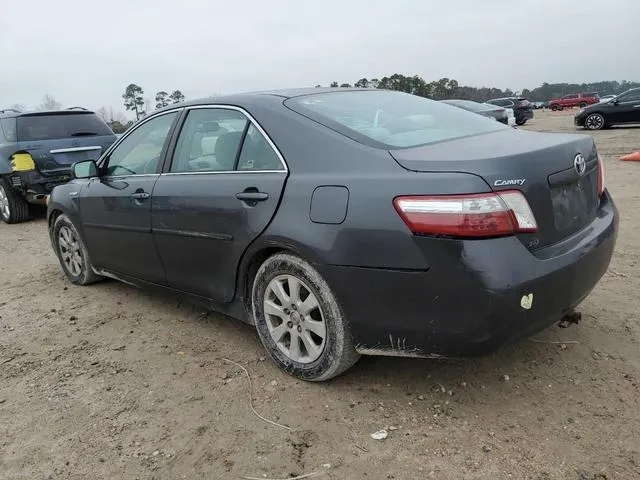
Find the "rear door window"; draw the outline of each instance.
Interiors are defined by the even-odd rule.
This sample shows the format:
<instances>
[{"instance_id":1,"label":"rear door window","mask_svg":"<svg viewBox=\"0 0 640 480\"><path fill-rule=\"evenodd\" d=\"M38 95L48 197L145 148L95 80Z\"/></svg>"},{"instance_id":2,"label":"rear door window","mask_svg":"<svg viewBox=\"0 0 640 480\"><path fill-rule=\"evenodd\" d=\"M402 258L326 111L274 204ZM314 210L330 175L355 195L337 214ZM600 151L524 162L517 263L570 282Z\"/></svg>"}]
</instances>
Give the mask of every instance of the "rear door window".
<instances>
[{"instance_id":1,"label":"rear door window","mask_svg":"<svg viewBox=\"0 0 640 480\"><path fill-rule=\"evenodd\" d=\"M16 132L16 118L4 118L0 120L0 130L2 130L2 133L6 142L12 143L17 141Z\"/></svg>"},{"instance_id":2,"label":"rear door window","mask_svg":"<svg viewBox=\"0 0 640 480\"><path fill-rule=\"evenodd\" d=\"M51 140L88 136L108 136L113 134L109 127L94 113L78 112L61 112L59 113L35 114L19 116L17 120L17 137L20 142Z\"/></svg>"},{"instance_id":3,"label":"rear door window","mask_svg":"<svg viewBox=\"0 0 640 480\"><path fill-rule=\"evenodd\" d=\"M246 117L239 111L221 108L206 108L190 110L182 128L176 146L170 171L174 173L182 173L204 171L228 171L233 170L248 121Z\"/></svg>"}]
</instances>

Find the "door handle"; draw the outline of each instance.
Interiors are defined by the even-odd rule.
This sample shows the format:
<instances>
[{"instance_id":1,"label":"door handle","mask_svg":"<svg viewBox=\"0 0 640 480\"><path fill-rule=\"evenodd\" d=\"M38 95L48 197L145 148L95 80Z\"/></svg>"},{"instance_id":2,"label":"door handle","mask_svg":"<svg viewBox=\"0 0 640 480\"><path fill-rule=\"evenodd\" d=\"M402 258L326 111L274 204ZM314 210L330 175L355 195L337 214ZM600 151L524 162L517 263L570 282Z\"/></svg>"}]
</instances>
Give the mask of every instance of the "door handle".
<instances>
[{"instance_id":1,"label":"door handle","mask_svg":"<svg viewBox=\"0 0 640 480\"><path fill-rule=\"evenodd\" d=\"M246 190L235 194L235 197L240 200L249 203L253 203L267 200L269 197L268 193L255 190L251 189Z\"/></svg>"},{"instance_id":2,"label":"door handle","mask_svg":"<svg viewBox=\"0 0 640 480\"><path fill-rule=\"evenodd\" d=\"M131 197L137 200L142 200L150 198L150 194L146 192L136 192L132 194Z\"/></svg>"}]
</instances>

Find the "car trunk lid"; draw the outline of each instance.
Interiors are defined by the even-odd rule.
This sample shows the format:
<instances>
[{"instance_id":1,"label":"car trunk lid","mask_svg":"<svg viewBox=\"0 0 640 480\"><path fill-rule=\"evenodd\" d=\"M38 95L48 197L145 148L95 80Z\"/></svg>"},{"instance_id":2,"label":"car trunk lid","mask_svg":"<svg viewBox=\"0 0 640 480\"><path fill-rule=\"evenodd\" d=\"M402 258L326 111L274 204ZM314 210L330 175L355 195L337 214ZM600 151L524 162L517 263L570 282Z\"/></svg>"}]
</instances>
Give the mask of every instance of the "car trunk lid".
<instances>
[{"instance_id":1,"label":"car trunk lid","mask_svg":"<svg viewBox=\"0 0 640 480\"><path fill-rule=\"evenodd\" d=\"M544 134L519 130L501 130L496 132L428 145L389 151L397 163L406 169L417 172L460 172L474 174L484 179L491 191L518 190L524 194L535 216L538 226L537 232L517 234L524 245L533 250L558 242L583 228L595 218L598 204L598 157L592 138L586 135ZM579 154L584 160L584 170L580 174L574 164ZM407 194L427 194L430 192L407 192Z\"/></svg>"}]
</instances>

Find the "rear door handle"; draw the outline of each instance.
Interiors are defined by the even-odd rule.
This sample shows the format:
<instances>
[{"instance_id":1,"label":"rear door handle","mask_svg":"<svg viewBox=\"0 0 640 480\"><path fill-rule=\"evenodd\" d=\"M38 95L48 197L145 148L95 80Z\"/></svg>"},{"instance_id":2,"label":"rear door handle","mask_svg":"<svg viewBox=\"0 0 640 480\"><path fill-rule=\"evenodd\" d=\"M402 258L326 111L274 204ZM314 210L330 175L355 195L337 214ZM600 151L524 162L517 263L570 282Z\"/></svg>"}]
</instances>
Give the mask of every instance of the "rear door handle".
<instances>
[{"instance_id":1,"label":"rear door handle","mask_svg":"<svg viewBox=\"0 0 640 480\"><path fill-rule=\"evenodd\" d=\"M150 194L146 192L136 192L132 194L131 197L137 200L142 200L150 198Z\"/></svg>"},{"instance_id":2,"label":"rear door handle","mask_svg":"<svg viewBox=\"0 0 640 480\"><path fill-rule=\"evenodd\" d=\"M241 201L253 203L267 200L269 197L268 193L256 191L244 191L242 192L236 193L235 197Z\"/></svg>"}]
</instances>

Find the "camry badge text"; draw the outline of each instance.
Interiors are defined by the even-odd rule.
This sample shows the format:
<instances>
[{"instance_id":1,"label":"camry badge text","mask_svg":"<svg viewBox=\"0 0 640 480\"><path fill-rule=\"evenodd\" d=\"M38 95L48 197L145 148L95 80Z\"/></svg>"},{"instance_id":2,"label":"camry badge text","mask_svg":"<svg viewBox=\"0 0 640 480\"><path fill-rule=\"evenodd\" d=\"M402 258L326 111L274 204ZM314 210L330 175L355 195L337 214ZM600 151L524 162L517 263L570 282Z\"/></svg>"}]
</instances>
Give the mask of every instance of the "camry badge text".
<instances>
[{"instance_id":1,"label":"camry badge text","mask_svg":"<svg viewBox=\"0 0 640 480\"><path fill-rule=\"evenodd\" d=\"M512 185L521 186L525 183L526 179L501 179L494 181L494 186L510 186Z\"/></svg>"}]
</instances>

